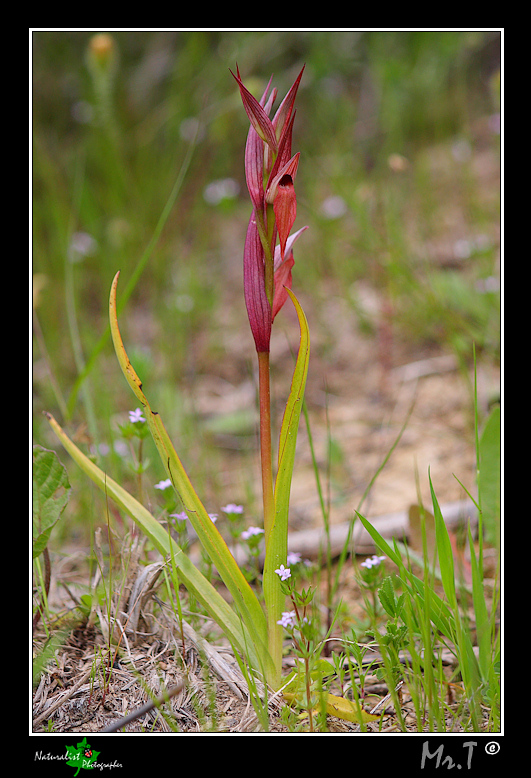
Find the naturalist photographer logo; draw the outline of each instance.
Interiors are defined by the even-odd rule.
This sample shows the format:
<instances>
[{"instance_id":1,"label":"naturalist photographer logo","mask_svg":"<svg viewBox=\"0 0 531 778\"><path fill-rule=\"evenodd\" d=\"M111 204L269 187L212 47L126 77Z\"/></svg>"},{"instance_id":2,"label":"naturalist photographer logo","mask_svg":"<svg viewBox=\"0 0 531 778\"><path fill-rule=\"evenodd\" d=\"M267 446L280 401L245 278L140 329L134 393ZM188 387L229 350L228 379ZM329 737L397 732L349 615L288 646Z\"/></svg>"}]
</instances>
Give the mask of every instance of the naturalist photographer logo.
<instances>
[{"instance_id":1,"label":"naturalist photographer logo","mask_svg":"<svg viewBox=\"0 0 531 778\"><path fill-rule=\"evenodd\" d=\"M86 737L74 746L66 745L66 754L60 755L54 755L49 753L35 752L35 761L65 761L67 766L75 768L74 778L79 774L80 770L98 770L102 771L106 769L122 768L122 764L115 760L111 762L103 762L98 759L101 752L94 750L91 746Z\"/></svg>"}]
</instances>

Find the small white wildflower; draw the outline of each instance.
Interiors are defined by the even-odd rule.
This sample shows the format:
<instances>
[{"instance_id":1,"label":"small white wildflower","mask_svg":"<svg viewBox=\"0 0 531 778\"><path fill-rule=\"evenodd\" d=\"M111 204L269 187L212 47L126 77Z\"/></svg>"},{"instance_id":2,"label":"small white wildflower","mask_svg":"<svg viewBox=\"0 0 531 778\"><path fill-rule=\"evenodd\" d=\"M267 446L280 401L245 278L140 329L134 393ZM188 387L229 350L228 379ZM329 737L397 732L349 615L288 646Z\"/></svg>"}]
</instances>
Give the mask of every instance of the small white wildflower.
<instances>
[{"instance_id":1,"label":"small white wildflower","mask_svg":"<svg viewBox=\"0 0 531 778\"><path fill-rule=\"evenodd\" d=\"M370 569L379 565L381 561L385 560L385 556L381 556L373 555L372 557L368 558L363 562L362 562L360 566L365 568Z\"/></svg>"},{"instance_id":2,"label":"small white wildflower","mask_svg":"<svg viewBox=\"0 0 531 778\"><path fill-rule=\"evenodd\" d=\"M208 514L210 519L211 519L213 523L217 523L216 522L218 518L218 514Z\"/></svg>"},{"instance_id":3,"label":"small white wildflower","mask_svg":"<svg viewBox=\"0 0 531 778\"><path fill-rule=\"evenodd\" d=\"M164 490L172 486L171 478L170 480L169 478L165 480L162 480L158 483L154 485L154 489Z\"/></svg>"},{"instance_id":4,"label":"small white wildflower","mask_svg":"<svg viewBox=\"0 0 531 778\"><path fill-rule=\"evenodd\" d=\"M203 196L206 202L211 205L216 205L223 201L223 200L235 198L238 194L240 188L238 182L231 178L225 178L210 182L203 191Z\"/></svg>"},{"instance_id":5,"label":"small white wildflower","mask_svg":"<svg viewBox=\"0 0 531 778\"><path fill-rule=\"evenodd\" d=\"M97 241L89 234L85 232L75 232L72 236L68 251L69 260L73 263L79 262L86 256L90 256L96 253L98 246Z\"/></svg>"},{"instance_id":6,"label":"small white wildflower","mask_svg":"<svg viewBox=\"0 0 531 778\"><path fill-rule=\"evenodd\" d=\"M297 564L301 562L301 557L300 553L296 552L289 552L287 556L287 564L289 565L293 565Z\"/></svg>"},{"instance_id":7,"label":"small white wildflower","mask_svg":"<svg viewBox=\"0 0 531 778\"><path fill-rule=\"evenodd\" d=\"M342 197L337 195L333 195L326 198L321 205L321 212L324 217L330 220L334 220L339 218L346 214L348 208L346 203Z\"/></svg>"},{"instance_id":8,"label":"small white wildflower","mask_svg":"<svg viewBox=\"0 0 531 778\"><path fill-rule=\"evenodd\" d=\"M142 409L138 408L133 411L129 411L129 420L131 423L144 422L145 422L145 419L142 414Z\"/></svg>"}]
</instances>

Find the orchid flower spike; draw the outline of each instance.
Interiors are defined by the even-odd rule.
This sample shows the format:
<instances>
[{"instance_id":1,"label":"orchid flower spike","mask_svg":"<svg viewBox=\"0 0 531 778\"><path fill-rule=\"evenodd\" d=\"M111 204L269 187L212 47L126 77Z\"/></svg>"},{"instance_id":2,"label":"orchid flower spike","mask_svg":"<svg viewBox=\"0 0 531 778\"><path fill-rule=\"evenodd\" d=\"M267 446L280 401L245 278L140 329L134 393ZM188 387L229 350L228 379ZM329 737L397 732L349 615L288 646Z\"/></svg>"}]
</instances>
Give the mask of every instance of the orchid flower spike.
<instances>
[{"instance_id":1,"label":"orchid flower spike","mask_svg":"<svg viewBox=\"0 0 531 778\"><path fill-rule=\"evenodd\" d=\"M271 89L271 78L259 102L242 83L239 67L232 74L238 84L244 108L250 121L245 153L245 174L253 209L248 227L244 252L244 294L251 328L257 352L269 352L272 322L287 299L286 287L291 288L292 280L291 271L294 264L292 245L305 228L290 236L297 214L295 184L300 154L291 155L292 136L295 114L294 105L304 66L271 120L270 115L277 93L276 89Z\"/></svg>"}]
</instances>

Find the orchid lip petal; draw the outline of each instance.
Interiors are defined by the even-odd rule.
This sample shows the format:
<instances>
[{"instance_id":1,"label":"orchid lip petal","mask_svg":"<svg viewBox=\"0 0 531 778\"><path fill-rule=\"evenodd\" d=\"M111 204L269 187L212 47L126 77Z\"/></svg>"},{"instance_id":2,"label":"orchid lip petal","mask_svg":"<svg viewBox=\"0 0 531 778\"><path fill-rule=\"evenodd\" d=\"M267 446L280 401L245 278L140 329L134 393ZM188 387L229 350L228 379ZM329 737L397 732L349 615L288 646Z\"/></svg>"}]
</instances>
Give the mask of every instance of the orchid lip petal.
<instances>
[{"instance_id":1,"label":"orchid lip petal","mask_svg":"<svg viewBox=\"0 0 531 778\"><path fill-rule=\"evenodd\" d=\"M297 152L278 172L268 185L266 193L266 202L273 205L277 192L278 186L283 177L287 175L291 177L294 182L298 167L300 155L300 152Z\"/></svg>"},{"instance_id":2,"label":"orchid lip petal","mask_svg":"<svg viewBox=\"0 0 531 778\"><path fill-rule=\"evenodd\" d=\"M284 253L285 261L289 256L293 246L296 241L304 231L308 229L308 226L306 225L294 233L289 236L287 240ZM275 249L274 264L274 269L276 273L283 261L281 257L280 245L277 245Z\"/></svg>"},{"instance_id":3,"label":"orchid lip petal","mask_svg":"<svg viewBox=\"0 0 531 778\"><path fill-rule=\"evenodd\" d=\"M284 259L285 249L286 243L296 218L296 197L292 178L289 174L285 174L280 180L277 185L275 198L273 206L280 244L281 254L282 259Z\"/></svg>"},{"instance_id":4,"label":"orchid lip petal","mask_svg":"<svg viewBox=\"0 0 531 778\"><path fill-rule=\"evenodd\" d=\"M293 251L292 250L293 245L298 238L308 227L304 226L287 239L284 255L284 259L281 258L281 251L280 246L276 246L274 261L274 280L275 286L272 310L272 323L288 298L287 288L291 289L292 283L292 269L294 265Z\"/></svg>"}]
</instances>

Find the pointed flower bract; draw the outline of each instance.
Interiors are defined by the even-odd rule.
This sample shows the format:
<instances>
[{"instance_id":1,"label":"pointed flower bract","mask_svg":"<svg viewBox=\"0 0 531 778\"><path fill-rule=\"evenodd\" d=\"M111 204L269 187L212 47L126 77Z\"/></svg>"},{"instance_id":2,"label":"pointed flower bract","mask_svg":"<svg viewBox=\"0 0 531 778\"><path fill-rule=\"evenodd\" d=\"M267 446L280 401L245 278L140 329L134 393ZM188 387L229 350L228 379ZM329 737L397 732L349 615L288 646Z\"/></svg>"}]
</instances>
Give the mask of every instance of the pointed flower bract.
<instances>
[{"instance_id":1,"label":"pointed flower bract","mask_svg":"<svg viewBox=\"0 0 531 778\"><path fill-rule=\"evenodd\" d=\"M299 162L299 154L291 155L293 125L295 116L294 103L304 68L300 72L297 78L281 103L272 120L268 117L277 94L277 89L271 89L271 78L259 102L244 86L238 67L235 74L231 72L238 84L243 104L250 122L245 152L245 174L253 209L247 231L244 253L244 294L250 324L257 352L269 352L272 322L287 298L286 288L291 288L292 280L291 272L294 262L292 247L295 240L303 230L290 237L297 211L294 182Z\"/></svg>"}]
</instances>

